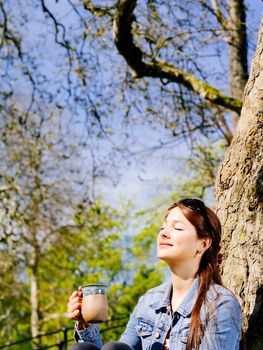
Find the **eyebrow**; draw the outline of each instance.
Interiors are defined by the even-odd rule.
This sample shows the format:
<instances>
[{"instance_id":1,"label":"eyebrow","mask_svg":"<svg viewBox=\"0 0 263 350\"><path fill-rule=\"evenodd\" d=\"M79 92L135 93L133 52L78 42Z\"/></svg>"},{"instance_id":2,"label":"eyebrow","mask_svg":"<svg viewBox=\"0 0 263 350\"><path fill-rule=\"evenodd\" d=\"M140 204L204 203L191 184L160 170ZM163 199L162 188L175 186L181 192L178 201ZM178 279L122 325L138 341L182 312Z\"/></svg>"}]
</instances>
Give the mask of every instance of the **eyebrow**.
<instances>
[{"instance_id":1,"label":"eyebrow","mask_svg":"<svg viewBox=\"0 0 263 350\"><path fill-rule=\"evenodd\" d=\"M172 220L172 223L179 223L186 224L182 221L178 220ZM165 218L164 223L167 223L167 221Z\"/></svg>"}]
</instances>

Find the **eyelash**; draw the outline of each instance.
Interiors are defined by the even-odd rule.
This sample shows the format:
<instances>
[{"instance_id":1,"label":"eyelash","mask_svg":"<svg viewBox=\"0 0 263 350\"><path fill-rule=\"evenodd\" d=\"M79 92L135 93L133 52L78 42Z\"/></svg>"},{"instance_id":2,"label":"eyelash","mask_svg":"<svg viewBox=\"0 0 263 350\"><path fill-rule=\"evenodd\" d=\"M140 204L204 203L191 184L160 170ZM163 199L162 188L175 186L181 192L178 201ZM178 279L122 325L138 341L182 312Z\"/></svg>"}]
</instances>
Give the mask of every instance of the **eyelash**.
<instances>
[{"instance_id":1,"label":"eyelash","mask_svg":"<svg viewBox=\"0 0 263 350\"><path fill-rule=\"evenodd\" d=\"M179 231L183 231L184 230L180 228L176 228L174 227L172 228ZM160 231L166 228L164 227L160 227Z\"/></svg>"}]
</instances>

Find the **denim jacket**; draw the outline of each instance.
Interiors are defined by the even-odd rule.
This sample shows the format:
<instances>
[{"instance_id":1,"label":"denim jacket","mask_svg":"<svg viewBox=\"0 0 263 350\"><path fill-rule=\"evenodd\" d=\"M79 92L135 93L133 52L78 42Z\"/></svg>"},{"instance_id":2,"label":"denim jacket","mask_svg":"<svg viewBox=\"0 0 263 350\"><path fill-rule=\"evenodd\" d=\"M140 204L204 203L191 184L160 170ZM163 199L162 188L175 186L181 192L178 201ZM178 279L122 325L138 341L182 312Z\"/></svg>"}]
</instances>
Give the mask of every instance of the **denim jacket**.
<instances>
[{"instance_id":1,"label":"denim jacket","mask_svg":"<svg viewBox=\"0 0 263 350\"><path fill-rule=\"evenodd\" d=\"M129 345L135 350L161 350L165 341L167 335L170 329L170 350L184 350L186 346L187 338L191 320L191 312L197 296L198 286L198 278L196 278L187 294L178 308L173 314L171 313L170 298L172 286L171 281L150 290L140 298L130 318L125 330L120 339L120 341ZM202 306L200 315L202 323L204 326L204 334L199 343L199 350L238 350L240 342L242 321L241 310L240 306L235 296L227 289L219 285L215 284L210 287L207 296L206 303ZM90 327L82 331L77 331L76 337L78 341L91 341L101 347L102 343L99 332L99 326L94 324Z\"/></svg>"}]
</instances>

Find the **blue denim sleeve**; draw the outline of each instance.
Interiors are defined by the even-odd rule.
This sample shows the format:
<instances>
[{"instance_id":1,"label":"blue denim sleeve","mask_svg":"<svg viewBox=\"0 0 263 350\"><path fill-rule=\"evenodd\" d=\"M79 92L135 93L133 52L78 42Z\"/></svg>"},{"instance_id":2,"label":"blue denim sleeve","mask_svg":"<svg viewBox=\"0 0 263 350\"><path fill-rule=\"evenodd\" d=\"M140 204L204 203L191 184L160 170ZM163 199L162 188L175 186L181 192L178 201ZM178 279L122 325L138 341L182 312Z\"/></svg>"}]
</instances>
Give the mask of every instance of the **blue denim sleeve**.
<instances>
[{"instance_id":1,"label":"blue denim sleeve","mask_svg":"<svg viewBox=\"0 0 263 350\"><path fill-rule=\"evenodd\" d=\"M135 350L142 350L142 347L141 340L136 330L136 324L137 326L136 319L137 311L139 302L130 316L130 318L128 322L125 330L120 339L121 340L119 341L127 344Z\"/></svg>"},{"instance_id":2,"label":"blue denim sleeve","mask_svg":"<svg viewBox=\"0 0 263 350\"><path fill-rule=\"evenodd\" d=\"M206 350L210 349L217 350L239 350L240 340L241 336L242 320L242 315L240 306L237 300L233 295L230 294L218 299L215 310L210 317L207 322L206 328L202 342L199 349L202 350Z\"/></svg>"},{"instance_id":3,"label":"blue denim sleeve","mask_svg":"<svg viewBox=\"0 0 263 350\"><path fill-rule=\"evenodd\" d=\"M98 324L94 324L87 328L83 330L78 330L77 327L77 323L75 326L74 337L77 343L78 342L91 342L95 344L100 348L103 346L99 331L99 326Z\"/></svg>"}]
</instances>

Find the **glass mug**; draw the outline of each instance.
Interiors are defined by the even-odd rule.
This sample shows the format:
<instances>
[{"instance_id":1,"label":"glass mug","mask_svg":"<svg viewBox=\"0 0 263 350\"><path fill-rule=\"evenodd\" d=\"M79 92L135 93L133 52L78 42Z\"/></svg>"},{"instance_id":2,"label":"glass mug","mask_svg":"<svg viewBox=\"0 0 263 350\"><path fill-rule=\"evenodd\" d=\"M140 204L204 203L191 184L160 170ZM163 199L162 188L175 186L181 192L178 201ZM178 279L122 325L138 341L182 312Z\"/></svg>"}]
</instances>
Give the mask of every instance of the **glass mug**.
<instances>
[{"instance_id":1,"label":"glass mug","mask_svg":"<svg viewBox=\"0 0 263 350\"><path fill-rule=\"evenodd\" d=\"M106 284L100 283L96 283L92 284L88 284L81 286L82 290L82 314L83 318L86 322L97 323L102 322L106 320L108 316L108 303L106 294L107 288Z\"/></svg>"}]
</instances>

